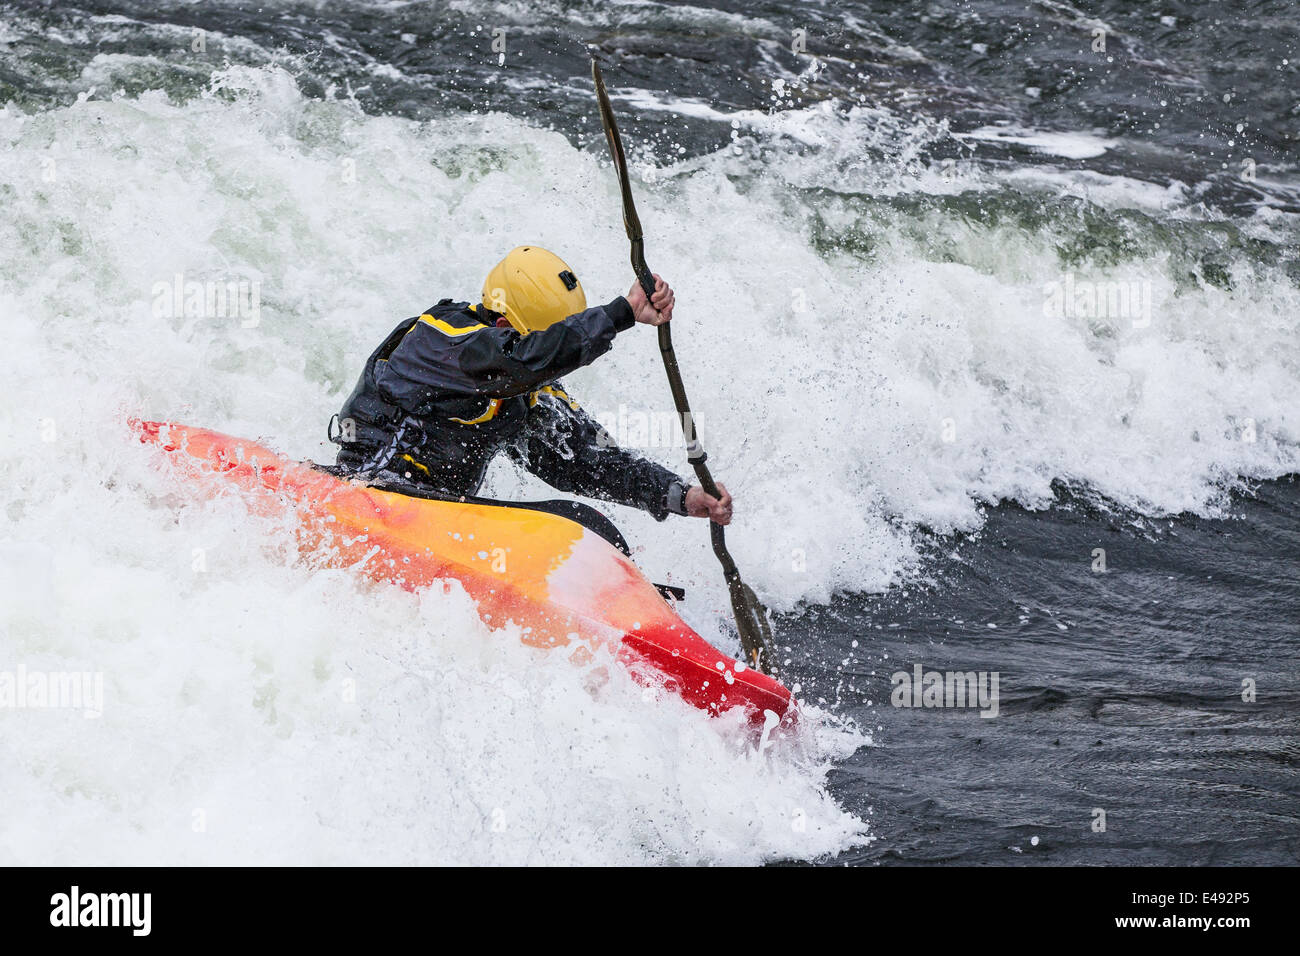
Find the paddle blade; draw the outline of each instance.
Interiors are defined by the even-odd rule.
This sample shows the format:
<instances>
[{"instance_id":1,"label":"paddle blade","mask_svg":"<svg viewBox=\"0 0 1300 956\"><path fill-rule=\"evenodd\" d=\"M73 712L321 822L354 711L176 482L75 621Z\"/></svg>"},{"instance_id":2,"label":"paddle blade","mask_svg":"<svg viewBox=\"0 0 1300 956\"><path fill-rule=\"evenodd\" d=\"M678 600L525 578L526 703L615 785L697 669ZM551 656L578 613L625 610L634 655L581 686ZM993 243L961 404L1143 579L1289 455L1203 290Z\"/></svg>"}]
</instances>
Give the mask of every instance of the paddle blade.
<instances>
[{"instance_id":1,"label":"paddle blade","mask_svg":"<svg viewBox=\"0 0 1300 956\"><path fill-rule=\"evenodd\" d=\"M592 74L602 121L613 162L620 181L625 228L629 239L635 242L642 239L642 228L634 205L624 151L619 132L598 62L593 58L591 62Z\"/></svg>"},{"instance_id":2,"label":"paddle blade","mask_svg":"<svg viewBox=\"0 0 1300 956\"><path fill-rule=\"evenodd\" d=\"M776 664L776 651L767 610L759 601L750 587L736 576L728 582L733 612L747 663L767 675L773 675Z\"/></svg>"}]
</instances>

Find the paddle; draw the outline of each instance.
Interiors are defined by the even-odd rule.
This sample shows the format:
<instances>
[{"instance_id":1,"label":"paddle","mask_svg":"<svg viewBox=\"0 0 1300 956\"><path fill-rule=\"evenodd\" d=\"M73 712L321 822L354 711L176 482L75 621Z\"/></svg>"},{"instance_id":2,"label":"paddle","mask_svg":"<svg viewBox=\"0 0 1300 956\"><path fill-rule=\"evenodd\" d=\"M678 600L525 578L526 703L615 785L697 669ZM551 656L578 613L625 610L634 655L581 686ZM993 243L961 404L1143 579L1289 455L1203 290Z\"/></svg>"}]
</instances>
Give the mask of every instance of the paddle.
<instances>
[{"instance_id":1,"label":"paddle","mask_svg":"<svg viewBox=\"0 0 1300 956\"><path fill-rule=\"evenodd\" d=\"M760 604L752 589L742 581L739 571L726 546L724 527L710 520L710 530L713 550L722 566L743 648L749 664L770 675L775 663L775 648L766 609ZM592 58L592 73L603 123L614 165L620 180L625 228L631 244L631 260L637 279L649 300L655 290L655 280L645 260L643 232L635 207L622 143L598 63ZM705 463L707 456L694 433L693 419L673 348L669 323L657 326L659 346L676 408L681 420L688 458L704 491L715 498L722 497Z\"/></svg>"}]
</instances>

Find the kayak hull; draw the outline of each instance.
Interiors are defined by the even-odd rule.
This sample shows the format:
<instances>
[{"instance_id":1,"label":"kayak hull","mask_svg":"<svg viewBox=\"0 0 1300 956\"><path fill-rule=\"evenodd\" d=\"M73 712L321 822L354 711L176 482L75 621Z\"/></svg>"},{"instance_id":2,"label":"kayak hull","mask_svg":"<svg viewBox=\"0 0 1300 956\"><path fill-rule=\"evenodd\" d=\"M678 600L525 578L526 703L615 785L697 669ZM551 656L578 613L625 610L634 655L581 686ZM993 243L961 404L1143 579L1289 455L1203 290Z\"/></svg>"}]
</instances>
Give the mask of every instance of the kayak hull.
<instances>
[{"instance_id":1,"label":"kayak hull","mask_svg":"<svg viewBox=\"0 0 1300 956\"><path fill-rule=\"evenodd\" d=\"M300 547L330 566L350 567L371 578L414 590L439 582L458 581L477 604L481 618L492 627L517 624L525 643L540 647L572 647L579 659L586 656L580 648L609 647L639 682L667 687L711 715L742 706L755 725L795 719L797 707L787 687L716 649L688 626L627 557L597 534L561 515L500 505L410 497L339 478L311 464L288 460L258 443L199 428L160 422L132 421L141 442L158 446L181 468L190 472L206 495L237 489L259 513L278 513L289 507L298 512Z\"/></svg>"}]
</instances>

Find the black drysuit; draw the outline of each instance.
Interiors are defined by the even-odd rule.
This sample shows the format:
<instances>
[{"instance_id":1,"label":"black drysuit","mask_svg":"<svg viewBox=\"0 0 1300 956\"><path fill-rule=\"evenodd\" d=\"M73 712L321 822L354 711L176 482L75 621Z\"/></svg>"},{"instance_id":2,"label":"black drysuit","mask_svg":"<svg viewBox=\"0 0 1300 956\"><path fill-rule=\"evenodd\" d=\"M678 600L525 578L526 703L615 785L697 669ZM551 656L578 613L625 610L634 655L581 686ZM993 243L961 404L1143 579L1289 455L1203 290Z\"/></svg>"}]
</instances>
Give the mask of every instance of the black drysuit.
<instances>
[{"instance_id":1,"label":"black drysuit","mask_svg":"<svg viewBox=\"0 0 1300 956\"><path fill-rule=\"evenodd\" d=\"M509 327L495 326L496 313L445 298L422 315L403 321L368 359L359 381L331 427L330 438L341 446L337 458L338 471L367 479L393 474L429 489L459 495L474 495L491 460L500 450L558 490L641 508L661 520L671 511L681 513L684 484L677 475L631 451L619 448L608 433L569 397L556 380L610 350L615 335L634 326L632 307L621 297L607 305L591 308L526 336Z\"/></svg>"}]
</instances>

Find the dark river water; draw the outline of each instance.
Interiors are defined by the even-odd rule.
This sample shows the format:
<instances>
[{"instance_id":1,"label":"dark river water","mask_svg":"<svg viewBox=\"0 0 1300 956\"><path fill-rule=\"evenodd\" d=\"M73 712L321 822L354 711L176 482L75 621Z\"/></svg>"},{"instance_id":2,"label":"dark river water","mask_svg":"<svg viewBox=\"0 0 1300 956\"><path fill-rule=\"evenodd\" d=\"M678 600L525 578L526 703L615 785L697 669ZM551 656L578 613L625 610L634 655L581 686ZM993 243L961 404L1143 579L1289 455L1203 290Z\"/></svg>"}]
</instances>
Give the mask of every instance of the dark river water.
<instances>
[{"instance_id":1,"label":"dark river water","mask_svg":"<svg viewBox=\"0 0 1300 956\"><path fill-rule=\"evenodd\" d=\"M837 863L1293 865L1300 855L1297 712L1300 707L1300 656L1295 652L1300 605L1300 485L1290 479L1262 486L1255 497L1235 501L1232 518L1133 521L1070 502L1038 514L1009 505L995 509L979 535L958 545L960 561L940 561L934 585L875 598L848 598L811 610L798 624L817 634L821 666L800 667L800 679L877 730L876 747L862 751L833 774L833 789L849 806L871 805L879 841ZM978 710L890 707L891 675L920 665L926 670L999 673L999 715L984 719ZM1095 570L1097 548L1104 549L1106 571ZM1253 682L1254 700L1243 701L1245 681Z\"/></svg>"}]
</instances>

